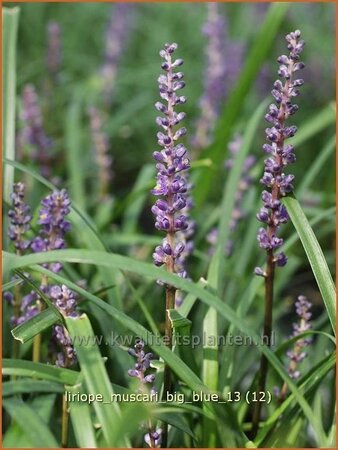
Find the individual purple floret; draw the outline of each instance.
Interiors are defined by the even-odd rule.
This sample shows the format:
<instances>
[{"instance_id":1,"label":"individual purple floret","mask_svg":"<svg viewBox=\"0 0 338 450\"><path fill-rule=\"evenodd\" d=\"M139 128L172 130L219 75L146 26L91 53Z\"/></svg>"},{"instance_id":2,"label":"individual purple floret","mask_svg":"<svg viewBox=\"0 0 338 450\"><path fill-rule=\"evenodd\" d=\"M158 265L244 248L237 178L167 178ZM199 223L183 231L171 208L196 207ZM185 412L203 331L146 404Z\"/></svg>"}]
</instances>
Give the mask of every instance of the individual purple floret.
<instances>
[{"instance_id":1,"label":"individual purple floret","mask_svg":"<svg viewBox=\"0 0 338 450\"><path fill-rule=\"evenodd\" d=\"M207 39L207 45L205 50L206 60L206 69L204 78L203 94L200 100L200 109L201 113L196 125L196 132L191 144L196 149L202 149L211 143L211 134L217 121L222 103L224 103L227 93L237 79L241 66L243 50L242 45L230 41L227 31L228 27L225 17L220 14L218 3L207 3L207 19L203 27L203 32Z\"/></svg>"},{"instance_id":2,"label":"individual purple floret","mask_svg":"<svg viewBox=\"0 0 338 450\"><path fill-rule=\"evenodd\" d=\"M292 350L288 350L286 354L289 360L288 373L292 379L298 379L301 374L299 368L299 364L306 358L307 354L304 350L306 347L312 343L311 337L304 337L297 340L294 344ZM298 316L298 322L292 324L293 332L290 338L296 337L305 332L311 329L311 324L310 320L312 315L310 311L312 305L304 295L300 295L295 303L297 316ZM274 392L279 402L282 402L285 398L289 387L284 383L281 389L275 386Z\"/></svg>"},{"instance_id":3,"label":"individual purple floret","mask_svg":"<svg viewBox=\"0 0 338 450\"><path fill-rule=\"evenodd\" d=\"M153 353L145 353L144 348L144 343L142 340L138 340L133 348L128 349L128 353L132 356L136 358L136 362L133 369L128 370L128 375L132 377L136 377L140 382L140 391L144 392L145 387L149 386L151 395L155 395L156 391L153 385L155 378L155 374L146 374L150 366L150 362L153 358ZM158 447L161 443L162 431L160 428L155 430L150 421L148 424L148 433L144 437L145 442L152 448Z\"/></svg>"},{"instance_id":4,"label":"individual purple floret","mask_svg":"<svg viewBox=\"0 0 338 450\"><path fill-rule=\"evenodd\" d=\"M24 202L25 190L25 185L20 182L13 184L13 191L10 195L11 200L12 204L12 209L9 210L8 215L10 219L10 225L8 231L8 236L13 242L15 246L17 253L19 254L30 246L30 240L25 239L25 234L30 230L31 226L30 222L31 222L32 217L30 214L30 207Z\"/></svg>"},{"instance_id":5,"label":"individual purple floret","mask_svg":"<svg viewBox=\"0 0 338 450\"><path fill-rule=\"evenodd\" d=\"M131 26L131 15L132 5L127 3L115 3L106 32L105 51L105 61L101 70L101 74L103 82L103 88L104 100L106 104L110 105L115 89L116 76L120 59L126 46L128 36Z\"/></svg>"},{"instance_id":6,"label":"individual purple floret","mask_svg":"<svg viewBox=\"0 0 338 450\"><path fill-rule=\"evenodd\" d=\"M33 85L29 84L24 87L22 98L22 112L21 117L25 127L20 131L19 139L20 145L29 145L33 147L32 159L40 166L42 176L49 178L51 174L51 167L52 157L51 153L52 145L52 141L46 134L44 129L41 109L39 103L37 94Z\"/></svg>"},{"instance_id":7,"label":"individual purple floret","mask_svg":"<svg viewBox=\"0 0 338 450\"><path fill-rule=\"evenodd\" d=\"M31 246L32 250L36 253L45 251L61 249L65 246L64 236L66 232L70 230L71 225L65 218L70 212L70 208L71 202L65 189L58 191L53 191L52 193L42 200L42 207L40 211L38 223L42 226L38 237L33 240ZM54 272L59 272L63 265L59 263L53 263L48 266Z\"/></svg>"},{"instance_id":8,"label":"individual purple floret","mask_svg":"<svg viewBox=\"0 0 338 450\"><path fill-rule=\"evenodd\" d=\"M98 171L99 193L101 199L103 199L107 194L109 190L109 184L113 177L112 170L112 158L109 153L109 143L108 138L103 128L104 121L101 113L96 107L91 107L88 111L90 122L90 127L92 143L97 166L98 166Z\"/></svg>"},{"instance_id":9,"label":"individual purple floret","mask_svg":"<svg viewBox=\"0 0 338 450\"><path fill-rule=\"evenodd\" d=\"M186 247L183 241L177 240L178 232L183 232L189 228L189 219L183 212L187 205L187 194L188 188L186 179L182 173L190 167L190 162L187 156L187 150L183 144L176 142L187 133L185 127L175 127L185 118L185 113L175 111L175 106L186 103L186 98L177 92L185 86L182 72L175 72L175 69L183 64L183 59L172 59L173 54L177 48L177 44L165 44L165 48L159 54L164 60L162 67L166 74L158 78L160 94L165 103L157 102L154 107L164 115L156 118L156 122L164 131L157 134L158 144L162 147L162 151L156 151L152 154L156 162L157 174L157 184L151 192L156 196L160 197L152 207L152 211L156 218L155 227L166 233L166 237L163 241L161 246L156 247L153 256L155 265L159 266L166 265L168 271L175 273L182 277L188 276L180 263L180 259Z\"/></svg>"},{"instance_id":10,"label":"individual purple floret","mask_svg":"<svg viewBox=\"0 0 338 450\"><path fill-rule=\"evenodd\" d=\"M296 30L286 36L289 52L289 56L283 55L277 59L280 65L278 73L284 82L277 80L272 91L276 104L271 104L265 118L273 127L266 129L267 143L263 145L263 150L270 155L265 161L265 169L261 182L267 189L262 192L263 206L257 215L258 220L266 224L266 228L260 228L257 237L260 247L266 250L273 259L273 265L284 266L288 258L282 253L273 253L283 245L283 239L277 236L279 225L288 221L288 214L280 199L293 190L293 175L284 173L285 167L295 161L294 149L292 145L284 143L287 139L295 135L297 128L286 124L287 119L298 110L298 106L292 103L293 98L299 95L298 87L303 84L303 79L295 79L295 73L304 67L303 63L299 61L301 53L304 47L304 41L300 39L301 35L300 31ZM264 270L256 267L255 274L265 276Z\"/></svg>"},{"instance_id":11,"label":"individual purple floret","mask_svg":"<svg viewBox=\"0 0 338 450\"><path fill-rule=\"evenodd\" d=\"M52 77L56 77L60 69L62 60L61 41L61 31L60 26L56 21L52 21L48 23L47 30L47 67L49 72Z\"/></svg>"},{"instance_id":12,"label":"individual purple floret","mask_svg":"<svg viewBox=\"0 0 338 450\"><path fill-rule=\"evenodd\" d=\"M152 448L160 447L162 439L162 430L163 429L159 428L155 430L157 431L153 431L149 433L148 433L144 436L144 440L149 447Z\"/></svg>"},{"instance_id":13,"label":"individual purple floret","mask_svg":"<svg viewBox=\"0 0 338 450\"><path fill-rule=\"evenodd\" d=\"M245 213L242 208L243 199L246 193L252 184L253 180L250 171L257 159L252 155L248 155L243 164L241 176L235 198L235 202L233 210L231 214L230 231L233 233L236 229L240 221L245 217ZM235 158L241 147L242 143L242 139L240 136L236 136L228 145L230 156L224 163L225 168L230 171L233 167ZM207 238L208 243L212 245L210 253L213 253L213 247L217 244L218 234L218 230L215 228L208 233ZM226 255L230 256L233 250L234 245L232 240L230 238L226 244L225 251Z\"/></svg>"}]
</instances>

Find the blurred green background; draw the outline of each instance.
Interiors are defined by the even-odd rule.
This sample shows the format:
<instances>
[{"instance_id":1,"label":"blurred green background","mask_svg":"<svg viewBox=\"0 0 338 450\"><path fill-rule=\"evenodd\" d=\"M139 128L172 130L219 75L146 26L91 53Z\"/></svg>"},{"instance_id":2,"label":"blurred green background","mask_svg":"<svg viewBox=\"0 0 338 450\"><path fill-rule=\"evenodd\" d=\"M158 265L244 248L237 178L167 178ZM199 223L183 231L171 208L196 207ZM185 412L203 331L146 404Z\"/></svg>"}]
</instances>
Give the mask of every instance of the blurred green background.
<instances>
[{"instance_id":1,"label":"blurred green background","mask_svg":"<svg viewBox=\"0 0 338 450\"><path fill-rule=\"evenodd\" d=\"M157 128L154 122L156 115L153 105L158 98L157 77L160 72L160 60L158 53L164 43L174 41L179 44L178 54L185 60L184 69L186 84L185 94L189 99L184 108L187 114L188 139L192 137L199 112L198 102L203 90L206 39L201 30L206 17L206 3L154 3L131 4L131 30L118 68L115 97L110 113L107 126L114 162L115 179L112 188L113 192L124 194L130 189L131 182L144 162L151 162L151 155L157 146L155 135ZM85 93L85 103L95 103L98 97L98 73L104 60L105 34L110 15L114 8L114 4L86 3L71 4L67 3L20 3L20 17L17 66L18 72L18 95L26 83L33 83L41 94L47 73L46 64L46 26L50 20L56 21L61 25L63 54L61 77L62 88L56 92L59 116L55 116L55 111L46 118L46 129L54 133L59 132L58 145L66 151L62 128L67 118L67 110L81 90ZM277 40L264 67L246 101L244 114L252 115L260 99L270 95L271 83L275 80L277 67L276 57L285 51L284 34L296 28L300 28L306 43L303 60L307 63L302 75L306 81L299 100L300 110L295 120L297 124L334 98L335 46L335 3L290 3ZM225 3L220 5L220 10L227 20L228 33L231 40L241 42L244 48L244 60L261 25L269 4L239 3ZM323 136L319 136L305 147L297 149L298 164L293 169L301 175L317 153ZM89 179L93 174L89 140L84 126L82 131L82 151L85 165L84 169ZM325 173L318 186L332 190L333 175ZM264 140L263 131L257 140L257 155L261 154L261 144ZM84 107L83 122L87 120ZM225 62L232 65L231 59ZM262 119L262 130L265 125Z\"/></svg>"}]
</instances>

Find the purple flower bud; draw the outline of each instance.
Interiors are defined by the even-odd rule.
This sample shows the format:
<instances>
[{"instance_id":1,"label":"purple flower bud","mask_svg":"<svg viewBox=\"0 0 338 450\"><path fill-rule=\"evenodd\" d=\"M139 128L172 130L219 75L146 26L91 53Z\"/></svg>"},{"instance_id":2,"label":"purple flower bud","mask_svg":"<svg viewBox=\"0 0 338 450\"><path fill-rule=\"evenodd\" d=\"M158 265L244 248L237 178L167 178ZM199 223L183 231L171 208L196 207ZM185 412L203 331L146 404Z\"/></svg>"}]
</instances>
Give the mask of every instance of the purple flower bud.
<instances>
[{"instance_id":1,"label":"purple flower bud","mask_svg":"<svg viewBox=\"0 0 338 450\"><path fill-rule=\"evenodd\" d=\"M257 276L259 276L266 277L266 273L263 269L259 267L255 267L254 272Z\"/></svg>"}]
</instances>

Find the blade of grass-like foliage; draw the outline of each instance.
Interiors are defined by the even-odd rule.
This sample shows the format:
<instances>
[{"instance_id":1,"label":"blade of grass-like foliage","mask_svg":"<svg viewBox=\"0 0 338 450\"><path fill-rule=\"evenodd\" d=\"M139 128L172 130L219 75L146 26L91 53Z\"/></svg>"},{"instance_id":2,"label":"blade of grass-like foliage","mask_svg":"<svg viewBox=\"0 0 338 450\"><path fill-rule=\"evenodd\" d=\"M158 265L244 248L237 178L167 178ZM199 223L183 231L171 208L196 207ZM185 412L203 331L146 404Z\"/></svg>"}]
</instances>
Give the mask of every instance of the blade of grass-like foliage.
<instances>
[{"instance_id":1,"label":"blade of grass-like foliage","mask_svg":"<svg viewBox=\"0 0 338 450\"><path fill-rule=\"evenodd\" d=\"M189 314L195 303L197 299L196 295L192 294L188 294L184 299L184 301L178 308L178 312L184 317L188 317ZM201 278L197 283L198 286L204 289L207 285L207 283L205 279Z\"/></svg>"},{"instance_id":2,"label":"blade of grass-like foliage","mask_svg":"<svg viewBox=\"0 0 338 450\"><path fill-rule=\"evenodd\" d=\"M69 176L69 188L71 197L83 212L86 210L86 199L83 174L84 174L83 159L83 148L81 140L81 116L83 108L82 101L82 90L81 92L81 97L77 91L70 103L67 113L65 115L65 144L67 149L66 156L67 169Z\"/></svg>"},{"instance_id":3,"label":"blade of grass-like foliage","mask_svg":"<svg viewBox=\"0 0 338 450\"><path fill-rule=\"evenodd\" d=\"M2 290L3 292L9 290L14 287L24 282L22 281L24 280L17 278L14 279L8 282L3 284L2 286Z\"/></svg>"},{"instance_id":4,"label":"blade of grass-like foliage","mask_svg":"<svg viewBox=\"0 0 338 450\"><path fill-rule=\"evenodd\" d=\"M34 363L30 361L22 360L8 359L4 359L2 365L2 371L3 375L12 375L24 377L29 377L52 381L63 384L67 384L72 385L76 383L78 379L79 373L75 371L67 369L60 368L40 363Z\"/></svg>"},{"instance_id":5,"label":"blade of grass-like foliage","mask_svg":"<svg viewBox=\"0 0 338 450\"><path fill-rule=\"evenodd\" d=\"M142 167L139 173L133 188L128 198L128 202L124 210L123 221L122 230L123 228L123 234L128 233L132 234L136 233L137 229L138 219L144 204L148 196L149 180L152 180L154 178L155 168L153 164L147 164Z\"/></svg>"},{"instance_id":6,"label":"blade of grass-like foliage","mask_svg":"<svg viewBox=\"0 0 338 450\"><path fill-rule=\"evenodd\" d=\"M11 331L12 336L18 341L23 344L28 342L43 331L59 321L58 317L50 310L46 310L34 317L34 320L32 319L20 325Z\"/></svg>"},{"instance_id":7,"label":"blade of grass-like foliage","mask_svg":"<svg viewBox=\"0 0 338 450\"><path fill-rule=\"evenodd\" d=\"M126 233L128 234L115 234L103 235L104 241L107 245L118 246L124 246L143 245L156 246L159 241L158 237L140 234L132 234Z\"/></svg>"},{"instance_id":8,"label":"blade of grass-like foliage","mask_svg":"<svg viewBox=\"0 0 338 450\"><path fill-rule=\"evenodd\" d=\"M56 395L52 393L51 394L47 394L36 396L32 399L27 401L29 406L34 412L37 417L47 426L49 426L55 403ZM14 421L12 421L4 437L3 442L3 448L34 448L34 445L19 424Z\"/></svg>"},{"instance_id":9,"label":"blade of grass-like foliage","mask_svg":"<svg viewBox=\"0 0 338 450\"><path fill-rule=\"evenodd\" d=\"M126 439L122 439L120 442L116 441L116 436L118 432L116 425L120 412L118 405L114 402L111 403L111 398L113 391L103 360L96 342L94 334L88 317L84 314L77 318L65 317L65 322L73 343L81 369L82 374L86 385L89 392L103 395L103 402L94 402L93 405L102 427L102 432L105 438L108 447L118 446L120 444L128 445Z\"/></svg>"},{"instance_id":10,"label":"blade of grass-like foliage","mask_svg":"<svg viewBox=\"0 0 338 450\"><path fill-rule=\"evenodd\" d=\"M224 250L229 239L230 231L231 217L234 206L244 162L251 146L256 132L268 102L264 100L257 109L247 127L240 150L236 156L234 164L227 180L224 186L219 224L217 245L209 266L207 279L210 286L221 296L223 287L224 273L226 255ZM212 307L208 310L203 323L203 335L205 339L203 358L203 380L208 387L213 390L218 390L218 371L219 367L218 358L218 350L217 339L213 338L218 335L218 327L217 311ZM204 446L209 447L214 447L217 442L208 440L208 442L204 441ZM203 432L211 434L212 430L208 430L208 424L204 423ZM206 418L205 422L209 421Z\"/></svg>"},{"instance_id":11,"label":"blade of grass-like foliage","mask_svg":"<svg viewBox=\"0 0 338 450\"><path fill-rule=\"evenodd\" d=\"M80 293L83 297L88 299L103 310L110 316L116 318L116 320L125 326L150 346L154 352L167 362L180 379L184 381L192 390L197 391L208 392L208 389L188 366L165 346L160 343L161 341L159 336L155 336L150 333L142 326L120 311L102 301L92 294L80 288L75 284L37 265L33 270L46 274L50 273L52 278L59 282L66 284L72 289ZM232 430L232 434L229 438L229 444L234 445L234 437L237 436L237 443L241 446L243 442L243 436L238 426L236 419L231 408L227 405L222 405L223 416L226 422ZM220 414L218 405L212 405L207 401L207 406L211 412L215 409L213 413L216 420Z\"/></svg>"},{"instance_id":12,"label":"blade of grass-like foliage","mask_svg":"<svg viewBox=\"0 0 338 450\"><path fill-rule=\"evenodd\" d=\"M296 136L290 139L290 143L296 147L297 147L304 142L323 130L329 126L335 124L336 117L335 104L332 102L322 109L323 110L312 117L304 123L299 131Z\"/></svg>"},{"instance_id":13,"label":"blade of grass-like foliage","mask_svg":"<svg viewBox=\"0 0 338 450\"><path fill-rule=\"evenodd\" d=\"M245 99L258 73L274 42L280 26L288 8L288 2L283 3L272 3L266 15L265 21L259 29L255 40L250 50L245 63L238 80L231 92L223 113L216 128L215 138L215 142L207 156L210 156L216 168L221 167L221 163L224 156L224 149L231 136L233 126L242 108ZM201 206L208 195L215 175L211 170L203 170L199 179L196 183L195 190L195 197L197 206Z\"/></svg>"},{"instance_id":14,"label":"blade of grass-like foliage","mask_svg":"<svg viewBox=\"0 0 338 450\"><path fill-rule=\"evenodd\" d=\"M17 35L19 16L19 8L3 8L2 15L2 28L3 36L2 41L3 63L2 67L3 87L3 129L2 141L4 156L10 160L15 160L15 125L16 85L16 53ZM14 180L14 168L6 166L3 172L3 194L5 201L10 202L10 194Z\"/></svg>"},{"instance_id":15,"label":"blade of grass-like foliage","mask_svg":"<svg viewBox=\"0 0 338 450\"><path fill-rule=\"evenodd\" d=\"M151 313L143 300L131 282L128 277L125 276L125 280L138 304L143 313L145 318L148 323L150 328L154 334L158 334L159 332L157 325L152 316Z\"/></svg>"},{"instance_id":16,"label":"blade of grass-like foliage","mask_svg":"<svg viewBox=\"0 0 338 450\"><path fill-rule=\"evenodd\" d=\"M50 381L40 380L20 379L16 379L18 380L4 382L2 385L2 393L3 397L14 396L12 395L38 392L48 392L63 393L64 389L62 385L58 383Z\"/></svg>"},{"instance_id":17,"label":"blade of grass-like foliage","mask_svg":"<svg viewBox=\"0 0 338 450\"><path fill-rule=\"evenodd\" d=\"M235 324L237 328L252 339L252 341L267 358L276 371L288 385L312 426L319 440L321 431L316 425L316 420L311 408L302 395L295 384L285 371L284 367L276 357L266 346L262 345L260 336L234 311L226 304L221 301L218 297L207 290L203 290L196 284L157 268L150 264L134 260L124 256L84 250L60 250L56 251L24 256L20 257L4 252L5 261L12 269L33 265L32 269L68 286L75 291L95 304L142 339L167 363L180 379L186 382L192 390L208 391L198 377L173 353L163 345L159 345L158 339L139 324L119 310L108 304L66 279L40 266L34 266L36 263L40 264L44 262L63 261L101 265L109 267L117 267L122 270L129 271L151 278L155 280L159 278L165 282L187 292L195 294L198 298L209 306L213 306L223 318ZM229 416L230 423L234 421L234 417ZM214 408L214 405L208 406Z\"/></svg>"},{"instance_id":18,"label":"blade of grass-like foliage","mask_svg":"<svg viewBox=\"0 0 338 450\"><path fill-rule=\"evenodd\" d=\"M11 333L15 339L19 340L21 343L25 343L41 332L48 328L60 320L59 318L52 309L49 308L44 310L38 314L27 321L19 325L12 330Z\"/></svg>"},{"instance_id":19,"label":"blade of grass-like foliage","mask_svg":"<svg viewBox=\"0 0 338 450\"><path fill-rule=\"evenodd\" d=\"M302 243L307 256L320 291L330 320L333 331L335 334L336 318L336 306L335 301L336 297L335 288L332 278L321 248L313 231L300 205L294 195L289 195L282 200L285 206Z\"/></svg>"},{"instance_id":20,"label":"blade of grass-like foliage","mask_svg":"<svg viewBox=\"0 0 338 450\"><path fill-rule=\"evenodd\" d=\"M297 194L300 199L304 193L314 180L321 170L323 166L329 157L334 151L336 146L336 136L334 135L325 146L319 154L315 159L309 170L305 173L299 186L297 190Z\"/></svg>"},{"instance_id":21,"label":"blade of grass-like foliage","mask_svg":"<svg viewBox=\"0 0 338 450\"><path fill-rule=\"evenodd\" d=\"M16 55L17 35L19 16L19 8L8 8L2 7L2 77L3 83L2 90L3 94L2 103L2 143L3 155L10 160L15 160L15 117L16 95ZM10 166L4 166L2 180L4 202L10 202L10 195L14 181L14 169ZM7 248L9 240L7 233L9 225L9 219L6 213L3 219L3 246Z\"/></svg>"},{"instance_id":22,"label":"blade of grass-like foliage","mask_svg":"<svg viewBox=\"0 0 338 450\"><path fill-rule=\"evenodd\" d=\"M42 422L33 409L20 399L15 397L13 398L3 399L3 406L15 422L19 425L36 448L56 448L60 446L48 427Z\"/></svg>"},{"instance_id":23,"label":"blade of grass-like foliage","mask_svg":"<svg viewBox=\"0 0 338 450\"><path fill-rule=\"evenodd\" d=\"M79 448L97 448L97 445L90 410L90 406L85 402L78 401L74 401L69 403L70 416L74 432L76 438L76 442ZM85 392L81 386L82 385L77 385L73 386L65 386L66 391L72 394L83 393Z\"/></svg>"},{"instance_id":24,"label":"blade of grass-like foliage","mask_svg":"<svg viewBox=\"0 0 338 450\"><path fill-rule=\"evenodd\" d=\"M318 363L314 368L300 380L299 385L300 389L306 392L313 388L314 385L320 380L325 377L328 372L334 368L336 362L335 355L329 355ZM260 446L268 434L270 430L271 430L287 408L292 404L295 399L294 395L295 394L291 393L286 399L273 413L266 421L258 433L255 443L258 446Z\"/></svg>"},{"instance_id":25,"label":"blade of grass-like foliage","mask_svg":"<svg viewBox=\"0 0 338 450\"><path fill-rule=\"evenodd\" d=\"M235 197L238 190L238 186L243 168L243 164L252 144L256 131L268 103L265 99L259 106L248 124L240 150L236 156L234 164L224 187L222 199L220 218L218 230L218 236L216 249L211 261L208 272L208 281L213 288L216 289L219 295L222 291L222 281L224 277L225 254L224 249L229 238L230 230L231 215L235 204Z\"/></svg>"}]
</instances>

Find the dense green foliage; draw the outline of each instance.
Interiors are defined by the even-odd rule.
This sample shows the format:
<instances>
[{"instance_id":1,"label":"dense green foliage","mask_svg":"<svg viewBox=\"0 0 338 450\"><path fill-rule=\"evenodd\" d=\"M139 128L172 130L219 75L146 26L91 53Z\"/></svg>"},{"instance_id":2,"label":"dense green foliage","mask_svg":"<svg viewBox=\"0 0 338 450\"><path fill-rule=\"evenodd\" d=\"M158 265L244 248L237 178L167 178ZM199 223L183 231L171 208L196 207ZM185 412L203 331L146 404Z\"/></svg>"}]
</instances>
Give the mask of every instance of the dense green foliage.
<instances>
[{"instance_id":1,"label":"dense green foliage","mask_svg":"<svg viewBox=\"0 0 338 450\"><path fill-rule=\"evenodd\" d=\"M49 448L60 446L65 426L62 404L62 392L102 394L108 401L113 393L135 393L138 384L127 373L135 361L126 351L139 336L156 356L151 365L156 371L156 387L161 390L164 363L173 369L175 391L191 401L192 393L216 391L225 403L210 402L130 403L70 402L69 447L143 447L145 430L139 425L149 419L169 423L168 447L334 447L335 437L335 339L335 290L332 278L335 267L334 237L335 225L334 150L335 146L334 67L334 3L275 3L262 12L255 4L229 3L220 5L221 14L227 17L230 39L243 45L243 65L224 102L211 144L192 160L191 175L195 205L191 212L197 226L194 238L195 248L188 262L189 282L153 265L151 255L163 236L154 229L151 188L155 185L155 166L151 155L157 148L154 104L158 99L159 51L167 41L179 43L178 54L184 59L186 105L187 149L195 130L205 74L205 36L200 32L207 15L205 3L135 3L131 10L131 29L119 64L112 104L107 107L102 100L100 69L104 61L105 30L114 5L102 3L22 3L17 16L12 2L3 13L4 53L4 260L3 289L23 294L36 289L48 305L45 310L10 333L11 305L3 302L4 448ZM284 34L299 27L306 44L303 59L305 84L297 101L301 108L293 120L300 132L290 141L295 145L297 161L291 168L296 177L294 194L283 200L292 220L281 230L289 263L276 271L273 323L273 344L270 350L260 342L264 305L264 279L253 274L255 265L264 265L264 254L256 239L262 185L258 183L263 171L264 116L277 68L276 57L285 52ZM67 249L17 256L7 237L9 194L14 180L25 183L34 223L29 237L36 235L40 202L55 186L67 189L72 201ZM53 139L53 164L50 179L44 179L32 157L33 147L15 145L13 130L22 131L22 92L27 82L34 85L39 96L46 134ZM163 335L165 311L164 287L155 283L159 277L187 294L182 305L170 314L176 337L231 336L240 338L242 344L179 346L171 352L158 336ZM288 376L286 350L293 348L292 323L297 321L294 305L297 296L304 295L312 302L312 329L302 335L313 338L298 381ZM107 112L104 128L109 140L113 174L108 197L98 198L98 172L91 139L88 109L92 105ZM87 336L86 343L75 344L79 363L71 369L53 367L49 352L51 326L60 321L72 336ZM252 405L245 400L246 392L254 392L261 351L269 361L267 391L272 400L264 403L262 427L253 441L250 436ZM61 318L57 307L38 289L44 276L77 292L81 319ZM57 21L62 29L62 63L58 80L51 86L46 64L46 27L50 20ZM243 199L244 218L233 232L230 224L245 157L250 153L257 158L252 171L253 182ZM224 170L223 163L228 157L228 144L237 133L244 139L231 171ZM40 332L42 338L40 362L32 362L32 342ZM212 227L219 227L218 240L213 256L206 238ZM273 391L285 382L289 390L285 401L279 404ZM63 262L63 270L56 274L42 266L43 262ZM234 243L230 257L223 250L230 238ZM132 339L129 343L114 342L114 335ZM14 26L18 19L17 45ZM251 345L243 344L243 338L250 338ZM10 109L16 104L16 118ZM19 344L19 355L12 351ZM239 391L240 401L233 401Z\"/></svg>"}]
</instances>

